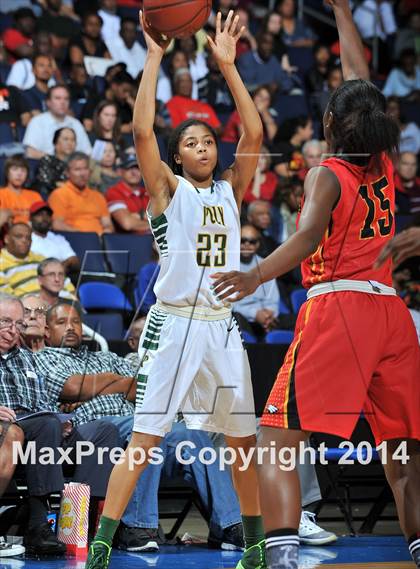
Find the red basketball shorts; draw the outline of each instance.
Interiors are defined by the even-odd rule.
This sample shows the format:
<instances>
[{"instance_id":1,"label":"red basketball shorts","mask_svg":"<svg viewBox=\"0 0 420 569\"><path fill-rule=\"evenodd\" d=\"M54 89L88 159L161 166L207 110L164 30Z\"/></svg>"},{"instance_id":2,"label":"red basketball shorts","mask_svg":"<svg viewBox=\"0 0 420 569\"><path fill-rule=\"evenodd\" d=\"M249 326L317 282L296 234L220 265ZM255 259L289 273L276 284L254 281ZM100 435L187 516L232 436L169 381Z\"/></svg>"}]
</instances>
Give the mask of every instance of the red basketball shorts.
<instances>
[{"instance_id":1,"label":"red basketball shorts","mask_svg":"<svg viewBox=\"0 0 420 569\"><path fill-rule=\"evenodd\" d=\"M261 422L262 426L330 433L349 439L362 410L370 424L377 443L392 438L420 438L420 350L414 325L410 313L400 298L396 296L383 296L350 291L320 295L306 302L301 308L297 321L294 339L289 349L267 402Z\"/></svg>"}]
</instances>

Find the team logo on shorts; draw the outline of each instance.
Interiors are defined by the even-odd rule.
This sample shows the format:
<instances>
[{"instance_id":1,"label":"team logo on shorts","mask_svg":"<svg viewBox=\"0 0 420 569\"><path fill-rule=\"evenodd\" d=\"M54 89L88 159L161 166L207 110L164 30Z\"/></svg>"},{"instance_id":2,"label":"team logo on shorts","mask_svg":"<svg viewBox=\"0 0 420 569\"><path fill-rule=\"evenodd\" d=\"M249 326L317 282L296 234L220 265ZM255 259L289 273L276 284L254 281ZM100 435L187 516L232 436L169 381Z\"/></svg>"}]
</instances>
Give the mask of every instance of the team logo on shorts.
<instances>
[{"instance_id":1,"label":"team logo on shorts","mask_svg":"<svg viewBox=\"0 0 420 569\"><path fill-rule=\"evenodd\" d=\"M279 411L279 409L277 407L273 405L269 405L267 408L268 413L273 414L278 413Z\"/></svg>"}]
</instances>

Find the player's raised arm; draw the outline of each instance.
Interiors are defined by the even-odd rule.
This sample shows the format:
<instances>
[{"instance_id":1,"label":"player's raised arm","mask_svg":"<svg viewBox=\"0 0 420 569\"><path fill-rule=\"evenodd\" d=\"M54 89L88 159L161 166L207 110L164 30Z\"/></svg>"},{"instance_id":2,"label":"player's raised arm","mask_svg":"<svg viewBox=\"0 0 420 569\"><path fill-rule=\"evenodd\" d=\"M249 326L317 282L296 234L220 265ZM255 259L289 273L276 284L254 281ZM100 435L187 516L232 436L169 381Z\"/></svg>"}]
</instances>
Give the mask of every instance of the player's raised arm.
<instances>
[{"instance_id":1,"label":"player's raised arm","mask_svg":"<svg viewBox=\"0 0 420 569\"><path fill-rule=\"evenodd\" d=\"M134 107L133 120L133 131L135 146L146 189L151 199L152 216L156 216L163 212L169 202L171 193L176 189L177 179L165 163L161 161L159 149L155 134L153 129L155 116L155 99L157 82L161 61L166 48L170 40L164 37L149 26L143 14L140 11L140 18L148 50L143 72Z\"/></svg>"},{"instance_id":2,"label":"player's raised arm","mask_svg":"<svg viewBox=\"0 0 420 569\"><path fill-rule=\"evenodd\" d=\"M214 291L220 299L239 300L255 291L260 284L269 281L290 271L316 250L324 235L329 223L332 210L340 195L340 187L336 176L324 166L311 169L305 180L305 201L300 218L298 231L254 268L246 273L234 271L227 273L216 273L211 276L214 280ZM238 293L238 297L231 297L233 293Z\"/></svg>"},{"instance_id":3,"label":"player's raised arm","mask_svg":"<svg viewBox=\"0 0 420 569\"><path fill-rule=\"evenodd\" d=\"M233 166L222 176L231 181L235 194L236 200L239 207L246 190L254 175L258 161L260 149L263 137L263 128L259 114L234 64L236 53L236 44L241 35L243 28L239 32L237 28L239 17L233 18L233 11L230 11L222 30L221 13L217 14L215 39L208 37L209 44L214 54L220 69L228 85L240 116L243 131L237 147L237 154Z\"/></svg>"},{"instance_id":4,"label":"player's raised arm","mask_svg":"<svg viewBox=\"0 0 420 569\"><path fill-rule=\"evenodd\" d=\"M326 3L332 6L334 13L339 34L340 50L340 56L344 80L359 79L369 80L370 77L369 70L365 57L362 42L358 31L354 23L348 0L326 0Z\"/></svg>"}]
</instances>

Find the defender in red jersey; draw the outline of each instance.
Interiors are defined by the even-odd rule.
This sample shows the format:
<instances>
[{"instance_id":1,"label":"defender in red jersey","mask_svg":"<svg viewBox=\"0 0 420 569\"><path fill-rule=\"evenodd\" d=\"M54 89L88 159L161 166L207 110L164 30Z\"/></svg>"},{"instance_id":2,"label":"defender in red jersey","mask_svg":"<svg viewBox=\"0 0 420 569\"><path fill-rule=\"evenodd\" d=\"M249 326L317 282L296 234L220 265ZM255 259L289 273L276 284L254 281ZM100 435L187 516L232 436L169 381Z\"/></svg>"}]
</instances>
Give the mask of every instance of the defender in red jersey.
<instances>
[{"instance_id":1,"label":"defender in red jersey","mask_svg":"<svg viewBox=\"0 0 420 569\"><path fill-rule=\"evenodd\" d=\"M377 442L388 441L385 471L396 501L401 527L409 542L409 550L420 568L420 495L417 488L419 467L420 351L413 322L405 305L392 287L391 260L376 264L381 251L390 249L394 230L394 197L392 156L398 147L399 129L385 111L385 97L368 79L369 75L360 40L353 22L348 0L327 0L334 10L341 44L341 59L345 83L332 94L324 116L324 132L331 158L310 170L305 180L304 202L299 219L297 232L249 273L216 273L214 287L219 298L236 301L253 292L260 284L287 272L301 263L304 287L308 288L307 301L300 310L294 338L268 400L262 422L261 448L296 448L315 430L349 438L363 409ZM300 487L296 470L286 471L271 463L268 454L263 454L264 462L259 474L260 493L266 534L267 569L298 569L298 544L296 540L300 511ZM402 441L406 442L410 461L405 465L393 459L393 453Z\"/></svg>"}]
</instances>

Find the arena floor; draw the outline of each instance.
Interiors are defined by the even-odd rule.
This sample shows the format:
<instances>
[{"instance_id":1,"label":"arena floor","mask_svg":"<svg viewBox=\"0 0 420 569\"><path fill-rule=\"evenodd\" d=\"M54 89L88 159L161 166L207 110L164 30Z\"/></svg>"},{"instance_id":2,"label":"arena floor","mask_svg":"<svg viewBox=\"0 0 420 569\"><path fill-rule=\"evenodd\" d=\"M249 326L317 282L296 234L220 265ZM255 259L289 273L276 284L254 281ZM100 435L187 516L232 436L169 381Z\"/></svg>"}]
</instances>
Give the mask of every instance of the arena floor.
<instances>
[{"instance_id":1,"label":"arena floor","mask_svg":"<svg viewBox=\"0 0 420 569\"><path fill-rule=\"evenodd\" d=\"M390 536L382 537L341 537L334 545L327 547L302 547L301 551L299 569L313 569L326 565L330 568L359 569L413 569L415 564L409 561L409 555L405 542L402 537ZM211 569L234 568L240 557L239 553L215 551L208 550L203 546L163 546L159 554L138 554L115 551L109 569L118 569L122 568L133 569L149 568L166 569ZM63 559L9 559L0 560L0 569L84 569L84 561L75 558Z\"/></svg>"}]
</instances>

